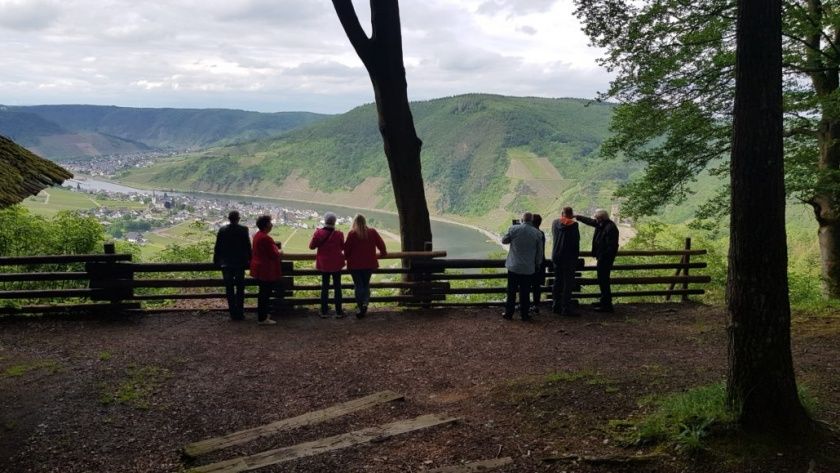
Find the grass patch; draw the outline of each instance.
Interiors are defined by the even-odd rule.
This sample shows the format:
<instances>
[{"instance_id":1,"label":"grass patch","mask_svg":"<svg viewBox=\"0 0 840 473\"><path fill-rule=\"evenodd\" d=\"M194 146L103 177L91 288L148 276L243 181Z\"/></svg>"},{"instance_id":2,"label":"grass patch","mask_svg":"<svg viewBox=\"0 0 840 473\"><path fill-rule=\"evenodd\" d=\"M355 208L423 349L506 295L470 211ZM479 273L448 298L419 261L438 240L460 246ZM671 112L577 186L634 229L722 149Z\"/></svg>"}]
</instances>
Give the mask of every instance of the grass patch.
<instances>
[{"instance_id":1,"label":"grass patch","mask_svg":"<svg viewBox=\"0 0 840 473\"><path fill-rule=\"evenodd\" d=\"M19 377L36 370L44 370L49 374L53 374L60 370L60 366L55 360L41 360L32 362L16 364L8 367L3 371L3 376L8 377Z\"/></svg>"},{"instance_id":2,"label":"grass patch","mask_svg":"<svg viewBox=\"0 0 840 473\"><path fill-rule=\"evenodd\" d=\"M99 353L98 358L99 361L108 361L112 358L112 354L108 351L104 351Z\"/></svg>"},{"instance_id":3,"label":"grass patch","mask_svg":"<svg viewBox=\"0 0 840 473\"><path fill-rule=\"evenodd\" d=\"M610 421L609 426L613 432L617 432L620 442L631 445L645 445L660 444L669 445L680 451L695 453L708 449L708 439L716 435L735 431L736 414L727 407L725 384L721 382L707 386L697 387L684 392L671 394L656 398L649 398L642 401L642 405L653 405L653 412L639 420L618 420ZM800 400L808 413L812 414L818 406L816 399L808 392L807 388L800 386L799 391Z\"/></svg>"},{"instance_id":4,"label":"grass patch","mask_svg":"<svg viewBox=\"0 0 840 473\"><path fill-rule=\"evenodd\" d=\"M131 365L126 371L124 379L117 385L113 387L107 385L103 386L100 401L103 405L119 404L141 409L149 409L151 396L171 377L170 371L165 368L154 366L147 366L139 367Z\"/></svg>"}]
</instances>

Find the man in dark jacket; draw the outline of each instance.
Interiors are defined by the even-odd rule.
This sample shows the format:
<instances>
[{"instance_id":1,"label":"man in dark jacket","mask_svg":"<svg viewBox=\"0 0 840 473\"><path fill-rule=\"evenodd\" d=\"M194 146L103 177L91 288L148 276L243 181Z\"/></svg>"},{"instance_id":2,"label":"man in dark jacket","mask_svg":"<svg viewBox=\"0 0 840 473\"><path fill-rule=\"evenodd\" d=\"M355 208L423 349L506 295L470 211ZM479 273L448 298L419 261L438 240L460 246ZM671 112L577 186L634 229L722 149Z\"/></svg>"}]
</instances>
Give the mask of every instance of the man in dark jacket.
<instances>
[{"instance_id":1,"label":"man in dark jacket","mask_svg":"<svg viewBox=\"0 0 840 473\"><path fill-rule=\"evenodd\" d=\"M592 252L597 260L596 266L598 283L601 290L600 301L596 306L595 310L601 312L613 312L612 298L610 284L610 273L619 247L619 231L615 223L611 221L605 210L597 209L593 219L575 214L575 219L582 223L595 227L592 243Z\"/></svg>"},{"instance_id":2,"label":"man in dark jacket","mask_svg":"<svg viewBox=\"0 0 840 473\"><path fill-rule=\"evenodd\" d=\"M229 312L232 320L244 320L244 273L250 262L251 256L251 246L248 228L239 224L240 216L238 211L231 211L228 216L230 223L219 230L216 238L213 262L221 268L225 284Z\"/></svg>"},{"instance_id":3,"label":"man in dark jacket","mask_svg":"<svg viewBox=\"0 0 840 473\"><path fill-rule=\"evenodd\" d=\"M552 222L553 247L551 256L554 267L553 300L553 312L565 316L575 315L572 310L571 303L571 296L574 286L575 272L579 256L580 233L578 223L572 219L574 215L571 207L564 207L560 217Z\"/></svg>"}]
</instances>

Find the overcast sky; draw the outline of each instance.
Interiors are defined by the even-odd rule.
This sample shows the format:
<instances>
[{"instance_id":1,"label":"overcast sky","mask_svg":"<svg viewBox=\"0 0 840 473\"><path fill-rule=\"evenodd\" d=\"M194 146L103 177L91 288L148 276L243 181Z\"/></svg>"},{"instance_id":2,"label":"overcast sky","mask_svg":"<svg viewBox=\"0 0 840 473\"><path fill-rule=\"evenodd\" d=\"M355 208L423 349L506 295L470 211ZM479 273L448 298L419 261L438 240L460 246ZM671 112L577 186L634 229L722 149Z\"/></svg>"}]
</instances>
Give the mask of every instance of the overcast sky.
<instances>
[{"instance_id":1,"label":"overcast sky","mask_svg":"<svg viewBox=\"0 0 840 473\"><path fill-rule=\"evenodd\" d=\"M270 112L302 110L336 114L374 100L368 76L343 32L330 0L0 0L0 104L13 105L82 103L145 107L232 108ZM400 5L409 96L412 101L473 92L552 97L592 97L607 87L609 76L594 63L599 52L589 47L572 10L572 0L401 0ZM353 1L366 31L370 31L368 1Z\"/></svg>"}]
</instances>

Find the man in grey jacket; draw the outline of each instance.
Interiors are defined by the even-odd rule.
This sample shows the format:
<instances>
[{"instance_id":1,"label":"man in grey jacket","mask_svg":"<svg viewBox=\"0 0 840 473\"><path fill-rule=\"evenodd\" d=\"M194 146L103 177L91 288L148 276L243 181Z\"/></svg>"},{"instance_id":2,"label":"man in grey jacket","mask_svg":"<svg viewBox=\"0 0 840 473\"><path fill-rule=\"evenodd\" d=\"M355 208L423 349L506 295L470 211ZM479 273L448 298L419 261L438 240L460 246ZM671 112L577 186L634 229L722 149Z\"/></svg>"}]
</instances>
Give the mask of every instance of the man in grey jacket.
<instances>
[{"instance_id":1,"label":"man in grey jacket","mask_svg":"<svg viewBox=\"0 0 840 473\"><path fill-rule=\"evenodd\" d=\"M529 292L535 271L541 261L542 253L538 250L542 241L540 231L532 225L532 214L528 212L523 215L521 224L513 224L502 238L502 243L510 245L505 265L507 270L507 294L505 310L503 317L508 320L512 318L515 309L516 293L519 293L521 317L524 322L530 320L529 311Z\"/></svg>"}]
</instances>

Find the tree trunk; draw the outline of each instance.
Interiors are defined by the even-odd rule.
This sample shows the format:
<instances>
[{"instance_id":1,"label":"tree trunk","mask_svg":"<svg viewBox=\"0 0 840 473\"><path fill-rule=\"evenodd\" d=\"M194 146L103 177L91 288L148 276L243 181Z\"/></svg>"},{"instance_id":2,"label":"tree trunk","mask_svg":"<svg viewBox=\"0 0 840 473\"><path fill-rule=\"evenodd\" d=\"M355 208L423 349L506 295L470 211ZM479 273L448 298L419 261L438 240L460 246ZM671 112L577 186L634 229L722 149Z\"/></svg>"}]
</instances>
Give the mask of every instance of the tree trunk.
<instances>
[{"instance_id":1,"label":"tree trunk","mask_svg":"<svg viewBox=\"0 0 840 473\"><path fill-rule=\"evenodd\" d=\"M745 429L784 431L800 431L809 423L798 397L790 347L790 310L788 293L783 154L781 21L781 0L739 0L737 17L736 88L731 165L732 204L727 295L729 318L729 358L727 395L730 405L738 414L738 420Z\"/></svg>"},{"instance_id":2,"label":"tree trunk","mask_svg":"<svg viewBox=\"0 0 840 473\"><path fill-rule=\"evenodd\" d=\"M819 225L818 234L821 257L821 271L824 294L827 298L840 299L840 189L832 193L828 191L818 192L810 201L815 213L816 219ZM825 119L820 124L818 138L820 146L820 158L818 166L820 172L833 170L840 171L840 121ZM836 86L831 92L836 93Z\"/></svg>"},{"instance_id":3,"label":"tree trunk","mask_svg":"<svg viewBox=\"0 0 840 473\"><path fill-rule=\"evenodd\" d=\"M422 175L420 155L422 141L417 137L407 95L407 86L402 53L399 9L398 0L371 0L372 37L368 38L360 25L351 0L332 0L335 10L350 41L369 73L375 94L379 126L384 144L384 150L388 163L400 224L401 246L403 251L423 251L426 243L432 241L431 228Z\"/></svg>"}]
</instances>

